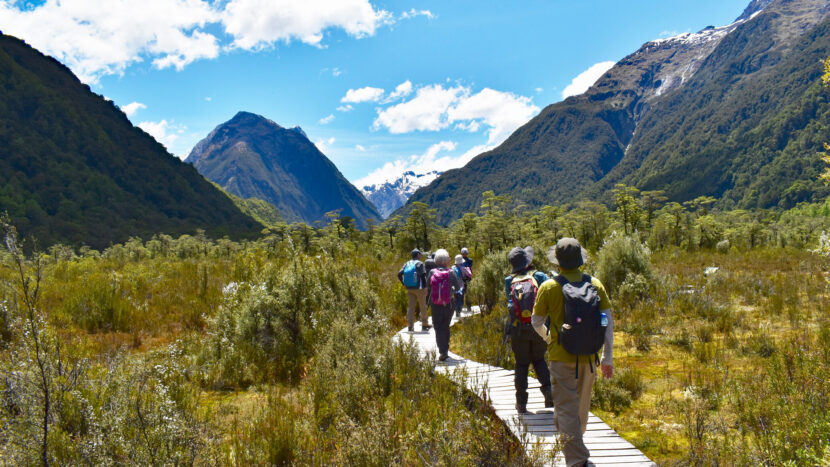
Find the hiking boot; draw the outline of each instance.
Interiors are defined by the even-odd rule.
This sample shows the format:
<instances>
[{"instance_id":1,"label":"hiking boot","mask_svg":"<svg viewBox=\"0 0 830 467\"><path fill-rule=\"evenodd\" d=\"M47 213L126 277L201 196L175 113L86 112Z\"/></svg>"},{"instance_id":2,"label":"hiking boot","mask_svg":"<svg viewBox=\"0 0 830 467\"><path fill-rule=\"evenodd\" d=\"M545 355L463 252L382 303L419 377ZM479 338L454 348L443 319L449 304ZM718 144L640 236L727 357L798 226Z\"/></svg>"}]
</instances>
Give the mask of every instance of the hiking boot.
<instances>
[{"instance_id":1,"label":"hiking boot","mask_svg":"<svg viewBox=\"0 0 830 467\"><path fill-rule=\"evenodd\" d=\"M546 408L554 407L554 403L551 386L550 386L540 388L540 389L544 397L544 403Z\"/></svg>"},{"instance_id":2,"label":"hiking boot","mask_svg":"<svg viewBox=\"0 0 830 467\"><path fill-rule=\"evenodd\" d=\"M528 396L527 394L520 395L516 394L516 409L518 414L528 414L527 408L527 404Z\"/></svg>"},{"instance_id":3,"label":"hiking boot","mask_svg":"<svg viewBox=\"0 0 830 467\"><path fill-rule=\"evenodd\" d=\"M431 325L422 325L422 331L429 331L432 327Z\"/></svg>"},{"instance_id":4,"label":"hiking boot","mask_svg":"<svg viewBox=\"0 0 830 467\"><path fill-rule=\"evenodd\" d=\"M448 355L443 354L438 357L439 362L440 361L443 362L447 360L448 359Z\"/></svg>"},{"instance_id":5,"label":"hiking boot","mask_svg":"<svg viewBox=\"0 0 830 467\"><path fill-rule=\"evenodd\" d=\"M414 327L413 326L409 326L408 328L408 332L411 333L415 332L414 331Z\"/></svg>"}]
</instances>

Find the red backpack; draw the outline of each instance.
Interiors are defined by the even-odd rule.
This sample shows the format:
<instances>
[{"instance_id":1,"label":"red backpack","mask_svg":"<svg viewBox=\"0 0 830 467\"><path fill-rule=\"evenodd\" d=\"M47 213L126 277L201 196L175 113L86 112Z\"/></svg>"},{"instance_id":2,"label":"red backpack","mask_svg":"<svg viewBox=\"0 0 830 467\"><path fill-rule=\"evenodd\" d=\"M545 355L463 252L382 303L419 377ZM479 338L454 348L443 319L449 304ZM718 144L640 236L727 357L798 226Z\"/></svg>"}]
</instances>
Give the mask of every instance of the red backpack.
<instances>
[{"instance_id":1,"label":"red backpack","mask_svg":"<svg viewBox=\"0 0 830 467\"><path fill-rule=\"evenodd\" d=\"M452 294L452 290L450 278L450 271L446 269L436 269L432 271L432 275L430 280L431 296L432 303L436 305L447 305L451 303Z\"/></svg>"},{"instance_id":2,"label":"red backpack","mask_svg":"<svg viewBox=\"0 0 830 467\"><path fill-rule=\"evenodd\" d=\"M533 306L534 306L538 290L538 284L532 273L514 276L510 286L510 294L514 326L521 324L530 324L532 320Z\"/></svg>"}]
</instances>

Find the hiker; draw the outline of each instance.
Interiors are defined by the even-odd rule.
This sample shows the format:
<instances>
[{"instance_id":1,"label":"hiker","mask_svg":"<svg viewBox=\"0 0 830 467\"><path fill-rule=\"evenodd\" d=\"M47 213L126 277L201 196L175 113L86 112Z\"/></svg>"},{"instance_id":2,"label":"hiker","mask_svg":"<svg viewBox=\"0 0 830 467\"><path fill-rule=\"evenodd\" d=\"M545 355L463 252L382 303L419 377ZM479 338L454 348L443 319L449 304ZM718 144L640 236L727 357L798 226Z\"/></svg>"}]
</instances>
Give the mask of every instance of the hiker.
<instances>
[{"instance_id":1,"label":"hiker","mask_svg":"<svg viewBox=\"0 0 830 467\"><path fill-rule=\"evenodd\" d=\"M455 263L452 269L456 274L456 275L462 279L462 288L454 294L453 302L456 314L456 316L460 319L466 293L467 283L464 277L463 268L463 257L460 255L456 255L455 259Z\"/></svg>"},{"instance_id":2,"label":"hiker","mask_svg":"<svg viewBox=\"0 0 830 467\"><path fill-rule=\"evenodd\" d=\"M419 308L422 331L428 331L431 327L428 323L428 318L426 305L427 291L427 276L424 264L421 260L422 254L418 249L414 249L411 253L412 260L406 262L398 274L398 280L406 287L408 302L407 310L408 332L414 332L415 311L416 301Z\"/></svg>"},{"instance_id":3,"label":"hiker","mask_svg":"<svg viewBox=\"0 0 830 467\"><path fill-rule=\"evenodd\" d=\"M560 274L543 284L539 288L532 318L533 327L549 344L548 356L550 373L553 380L553 396L556 408L554 416L557 430L565 435L564 453L567 466L584 465L590 454L583 441L583 435L586 430L591 398L592 385L596 377L594 362L598 363L605 378L613 377L612 351L613 347L613 322L611 314L611 304L605 288L599 280L580 271L588 254L575 238L564 238L548 251L548 258L560 268ZM550 332L544 326L546 318L550 318ZM598 354L600 347L604 348L601 362Z\"/></svg>"},{"instance_id":4,"label":"hiker","mask_svg":"<svg viewBox=\"0 0 830 467\"><path fill-rule=\"evenodd\" d=\"M470 296L467 292L469 283L472 278L473 260L468 257L469 252L467 247L463 247L460 252L464 260L462 270L463 273L462 278L464 280L465 294L465 299L466 303L467 311L471 311Z\"/></svg>"},{"instance_id":5,"label":"hiker","mask_svg":"<svg viewBox=\"0 0 830 467\"><path fill-rule=\"evenodd\" d=\"M424 262L426 277L429 277L429 272L437 267L434 258L435 254L433 253L426 253L427 258ZM431 293L429 285L429 281L427 281L427 295L426 300L427 308L431 309L430 293Z\"/></svg>"},{"instance_id":6,"label":"hiker","mask_svg":"<svg viewBox=\"0 0 830 467\"><path fill-rule=\"evenodd\" d=\"M512 273L505 278L505 292L508 299L509 320L505 331L509 337L515 360L514 384L516 395L516 409L519 414L527 414L528 388L528 371L532 363L541 386L540 389L544 397L545 407L554 407L550 375L545 358L547 343L532 327L532 314L537 291L542 284L549 280L547 275L535 269L532 262L534 254L532 247L523 248L515 247L508 254L508 260L512 268Z\"/></svg>"},{"instance_id":7,"label":"hiker","mask_svg":"<svg viewBox=\"0 0 830 467\"><path fill-rule=\"evenodd\" d=\"M438 267L429 273L429 281L431 289L431 296L432 318L436 336L436 341L439 352L438 361L447 361L450 339L450 323L454 312L453 297L454 292L460 290L463 286L463 280L450 268L450 257L447 251L439 248L435 253L435 261Z\"/></svg>"}]
</instances>

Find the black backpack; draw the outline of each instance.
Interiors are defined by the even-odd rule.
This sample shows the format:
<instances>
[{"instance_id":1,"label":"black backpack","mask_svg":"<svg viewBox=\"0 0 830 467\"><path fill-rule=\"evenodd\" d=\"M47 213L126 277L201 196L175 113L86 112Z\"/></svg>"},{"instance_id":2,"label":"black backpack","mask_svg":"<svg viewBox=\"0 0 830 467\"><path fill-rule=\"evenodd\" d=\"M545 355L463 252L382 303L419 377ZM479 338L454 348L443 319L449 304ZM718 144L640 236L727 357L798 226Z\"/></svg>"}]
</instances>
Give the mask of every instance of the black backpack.
<instances>
[{"instance_id":1,"label":"black backpack","mask_svg":"<svg viewBox=\"0 0 830 467\"><path fill-rule=\"evenodd\" d=\"M586 356L594 355L598 362L598 352L603 346L607 324L603 326L600 308L600 299L597 288L592 284L590 275L584 273L580 282L569 282L563 275L558 275L553 278L561 285L564 297L564 322L558 333L558 341L566 351L577 356Z\"/></svg>"}]
</instances>

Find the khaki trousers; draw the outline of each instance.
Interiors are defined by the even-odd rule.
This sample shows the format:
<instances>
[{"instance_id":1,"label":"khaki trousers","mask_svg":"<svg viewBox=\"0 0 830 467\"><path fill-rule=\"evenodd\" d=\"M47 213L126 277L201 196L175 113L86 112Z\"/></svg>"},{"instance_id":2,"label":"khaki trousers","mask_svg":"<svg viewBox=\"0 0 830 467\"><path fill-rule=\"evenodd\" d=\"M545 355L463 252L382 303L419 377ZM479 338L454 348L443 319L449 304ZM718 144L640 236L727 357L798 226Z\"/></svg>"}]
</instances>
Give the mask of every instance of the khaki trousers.
<instances>
[{"instance_id":1,"label":"khaki trousers","mask_svg":"<svg viewBox=\"0 0 830 467\"><path fill-rule=\"evenodd\" d=\"M591 398L592 385L596 377L597 367L592 372L588 361L589 357L585 357L585 363L579 362L578 379L576 375L577 364L573 363L552 361L548 363L553 385L553 396L555 405L554 418L557 429L563 436L563 453L568 466L581 466L588 460L590 454L583 441L583 433L586 431Z\"/></svg>"},{"instance_id":2,"label":"khaki trousers","mask_svg":"<svg viewBox=\"0 0 830 467\"><path fill-rule=\"evenodd\" d=\"M416 301L420 311L420 317L422 325L424 326L428 325L428 314L426 305L427 289L407 289L408 304L407 309L407 321L410 328L414 325L415 317L415 311Z\"/></svg>"}]
</instances>

